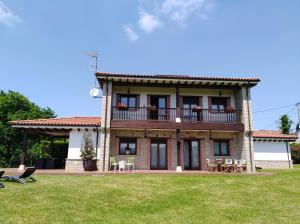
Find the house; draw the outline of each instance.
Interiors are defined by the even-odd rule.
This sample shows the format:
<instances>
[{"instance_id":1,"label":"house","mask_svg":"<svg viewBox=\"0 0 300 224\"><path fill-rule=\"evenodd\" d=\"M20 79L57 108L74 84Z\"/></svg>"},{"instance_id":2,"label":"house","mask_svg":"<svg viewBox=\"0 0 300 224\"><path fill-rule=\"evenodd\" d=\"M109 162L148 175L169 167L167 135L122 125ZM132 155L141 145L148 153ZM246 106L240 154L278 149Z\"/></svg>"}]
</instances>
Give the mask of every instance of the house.
<instances>
[{"instance_id":1,"label":"house","mask_svg":"<svg viewBox=\"0 0 300 224\"><path fill-rule=\"evenodd\" d=\"M21 129L24 134L21 168L23 168L26 154L26 141L28 135L36 132L69 138L69 145L65 168L67 170L82 170L82 163L80 156L80 148L85 134L90 132L97 152L97 162L98 170L106 172L109 168L110 157L115 157L119 160L125 160L129 157L135 157L135 168L142 170L206 170L206 159L226 158L247 160L247 172L254 172L255 168L253 139L251 135L252 129L252 115L251 88L257 85L260 80L256 78L239 78L205 77L178 75L143 75L121 74L97 72L96 77L103 92L101 107L101 119L97 117L82 117L43 119L11 122L13 127Z\"/></svg>"},{"instance_id":2,"label":"house","mask_svg":"<svg viewBox=\"0 0 300 224\"><path fill-rule=\"evenodd\" d=\"M266 168L293 168L293 162L291 159L290 142L294 142L298 139L296 134L283 134L278 130L261 130L259 131L255 131L252 133L254 144L254 155L255 165L259 167Z\"/></svg>"}]
</instances>

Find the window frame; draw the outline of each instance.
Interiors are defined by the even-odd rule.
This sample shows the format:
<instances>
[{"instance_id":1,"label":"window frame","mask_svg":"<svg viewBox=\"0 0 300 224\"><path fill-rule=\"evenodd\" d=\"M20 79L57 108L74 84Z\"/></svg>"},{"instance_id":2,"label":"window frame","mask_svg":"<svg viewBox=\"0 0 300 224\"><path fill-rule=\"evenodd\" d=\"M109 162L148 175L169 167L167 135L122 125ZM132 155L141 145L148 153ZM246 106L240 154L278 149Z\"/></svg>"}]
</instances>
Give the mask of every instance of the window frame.
<instances>
[{"instance_id":1,"label":"window frame","mask_svg":"<svg viewBox=\"0 0 300 224\"><path fill-rule=\"evenodd\" d=\"M126 104L128 108L137 108L138 102L137 103L138 98L138 94L119 94L118 99L117 105L118 103L122 103L121 99L123 98L127 98L127 104ZM133 97L135 98L135 106L133 107L129 107L129 98L130 98Z\"/></svg>"},{"instance_id":2,"label":"window frame","mask_svg":"<svg viewBox=\"0 0 300 224\"><path fill-rule=\"evenodd\" d=\"M231 140L221 139L216 139L218 140L213 140L213 145L214 155L215 157L230 156L231 154L230 147L230 143L229 141ZM227 153L226 155L222 154L222 143L226 143L227 147ZM215 154L215 143L218 143L218 155Z\"/></svg>"},{"instance_id":3,"label":"window frame","mask_svg":"<svg viewBox=\"0 0 300 224\"><path fill-rule=\"evenodd\" d=\"M211 97L211 104L210 106L212 111L220 112L221 111L225 111L227 106L228 106L228 97ZM219 102L216 104L213 103L214 100L216 100L220 101L220 102ZM217 109L213 109L213 105L217 105ZM224 107L224 109L220 109L220 105L223 105ZM223 104L219 103L221 102L221 100L223 101L223 99L225 103Z\"/></svg>"},{"instance_id":4,"label":"window frame","mask_svg":"<svg viewBox=\"0 0 300 224\"><path fill-rule=\"evenodd\" d=\"M119 155L128 155L128 156L132 155L136 155L137 153L137 138L124 137L120 137L122 138L119 138ZM129 143L130 144L134 143L135 145L135 153L130 152L129 154L126 154L125 150L124 153L121 153L121 144L124 144L125 143L128 145L125 147L129 147Z\"/></svg>"}]
</instances>

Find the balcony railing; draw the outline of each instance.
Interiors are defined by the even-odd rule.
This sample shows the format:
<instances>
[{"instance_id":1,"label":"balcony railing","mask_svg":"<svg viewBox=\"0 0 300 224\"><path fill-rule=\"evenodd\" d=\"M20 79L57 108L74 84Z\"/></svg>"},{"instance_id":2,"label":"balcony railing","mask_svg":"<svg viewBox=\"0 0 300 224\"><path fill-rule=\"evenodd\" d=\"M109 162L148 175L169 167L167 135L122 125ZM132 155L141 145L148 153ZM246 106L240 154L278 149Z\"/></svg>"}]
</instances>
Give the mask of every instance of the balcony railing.
<instances>
[{"instance_id":1,"label":"balcony railing","mask_svg":"<svg viewBox=\"0 0 300 224\"><path fill-rule=\"evenodd\" d=\"M242 123L241 116L242 112L240 110L228 111L214 110L208 109L204 109L196 111L192 109L185 109L181 108L178 113L176 108L159 108L154 111L152 111L145 107L125 108L112 107L112 120L123 120L152 121L150 120L159 121L169 121L176 122L177 113L180 117L182 123L196 123L200 122L205 123Z\"/></svg>"}]
</instances>

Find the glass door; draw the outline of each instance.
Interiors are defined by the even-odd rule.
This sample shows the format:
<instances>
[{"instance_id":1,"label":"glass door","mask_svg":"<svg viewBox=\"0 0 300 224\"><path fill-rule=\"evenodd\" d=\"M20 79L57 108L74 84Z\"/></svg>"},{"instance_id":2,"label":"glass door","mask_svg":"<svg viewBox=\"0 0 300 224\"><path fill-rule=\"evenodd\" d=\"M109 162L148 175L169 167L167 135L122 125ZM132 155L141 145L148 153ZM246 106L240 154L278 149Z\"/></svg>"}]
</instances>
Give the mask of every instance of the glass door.
<instances>
[{"instance_id":1,"label":"glass door","mask_svg":"<svg viewBox=\"0 0 300 224\"><path fill-rule=\"evenodd\" d=\"M198 97L183 97L183 121L188 122L197 122L197 121L199 117L199 112L194 111L193 108L197 107L199 105L199 101Z\"/></svg>"},{"instance_id":2,"label":"glass door","mask_svg":"<svg viewBox=\"0 0 300 224\"><path fill-rule=\"evenodd\" d=\"M150 163L150 168L153 169L167 169L167 145L165 140L154 140L151 142Z\"/></svg>"},{"instance_id":3,"label":"glass door","mask_svg":"<svg viewBox=\"0 0 300 224\"><path fill-rule=\"evenodd\" d=\"M184 143L184 169L187 170L200 170L200 152L199 141L197 140L185 140Z\"/></svg>"},{"instance_id":4,"label":"glass door","mask_svg":"<svg viewBox=\"0 0 300 224\"><path fill-rule=\"evenodd\" d=\"M166 108L166 96L158 96L152 95L150 98L150 104L155 107L155 110L150 111L150 119L155 120L165 120L167 119Z\"/></svg>"}]
</instances>

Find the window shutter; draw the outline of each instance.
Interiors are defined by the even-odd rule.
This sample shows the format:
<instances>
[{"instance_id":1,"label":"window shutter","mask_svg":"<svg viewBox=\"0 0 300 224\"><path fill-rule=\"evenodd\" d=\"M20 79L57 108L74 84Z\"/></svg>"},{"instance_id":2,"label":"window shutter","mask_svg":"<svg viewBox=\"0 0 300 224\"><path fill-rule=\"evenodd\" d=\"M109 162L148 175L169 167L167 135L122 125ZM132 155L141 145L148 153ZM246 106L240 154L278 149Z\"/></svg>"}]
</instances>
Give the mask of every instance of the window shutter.
<instances>
[{"instance_id":1,"label":"window shutter","mask_svg":"<svg viewBox=\"0 0 300 224\"><path fill-rule=\"evenodd\" d=\"M231 107L231 97L229 97L227 98L226 107Z\"/></svg>"},{"instance_id":2,"label":"window shutter","mask_svg":"<svg viewBox=\"0 0 300 224\"><path fill-rule=\"evenodd\" d=\"M150 95L147 95L147 105L146 106L150 105Z\"/></svg>"},{"instance_id":3,"label":"window shutter","mask_svg":"<svg viewBox=\"0 0 300 224\"><path fill-rule=\"evenodd\" d=\"M202 107L203 103L202 100L202 96L199 96L199 98L198 102L199 100L198 105Z\"/></svg>"},{"instance_id":4,"label":"window shutter","mask_svg":"<svg viewBox=\"0 0 300 224\"><path fill-rule=\"evenodd\" d=\"M119 102L120 104L120 94L116 94L116 106L117 106Z\"/></svg>"},{"instance_id":5,"label":"window shutter","mask_svg":"<svg viewBox=\"0 0 300 224\"><path fill-rule=\"evenodd\" d=\"M183 106L183 96L179 96L179 107L182 108Z\"/></svg>"},{"instance_id":6,"label":"window shutter","mask_svg":"<svg viewBox=\"0 0 300 224\"><path fill-rule=\"evenodd\" d=\"M139 108L140 106L140 94L137 94L136 97L136 107Z\"/></svg>"},{"instance_id":7,"label":"window shutter","mask_svg":"<svg viewBox=\"0 0 300 224\"><path fill-rule=\"evenodd\" d=\"M212 101L211 103L211 97L208 97L208 109L211 109L211 105Z\"/></svg>"}]
</instances>

